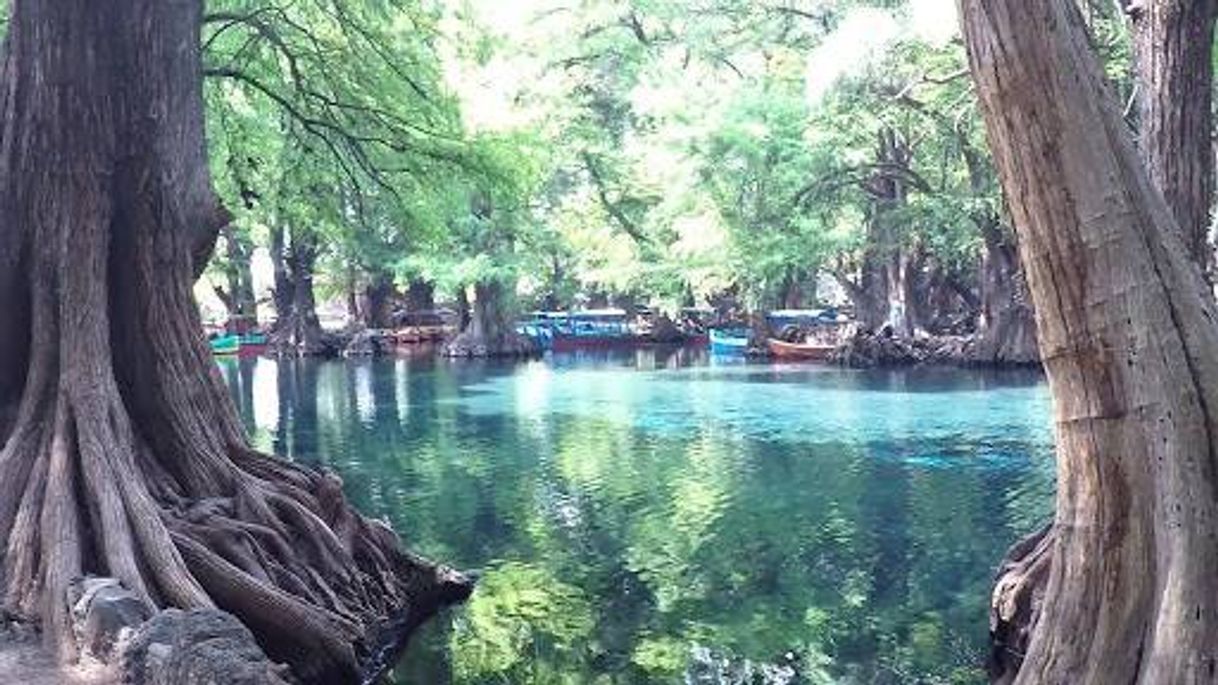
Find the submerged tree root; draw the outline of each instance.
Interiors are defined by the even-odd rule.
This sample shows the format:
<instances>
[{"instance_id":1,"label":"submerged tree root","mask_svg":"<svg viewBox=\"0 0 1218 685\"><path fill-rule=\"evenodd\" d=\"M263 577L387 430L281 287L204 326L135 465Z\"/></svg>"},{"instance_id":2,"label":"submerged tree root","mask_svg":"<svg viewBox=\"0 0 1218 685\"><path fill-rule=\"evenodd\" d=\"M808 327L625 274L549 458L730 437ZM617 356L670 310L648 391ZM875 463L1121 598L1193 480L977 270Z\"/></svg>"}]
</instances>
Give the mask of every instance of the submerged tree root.
<instances>
[{"instance_id":1,"label":"submerged tree root","mask_svg":"<svg viewBox=\"0 0 1218 685\"><path fill-rule=\"evenodd\" d=\"M990 606L990 652L988 667L991 682L997 685L1008 685L1015 680L1038 622L1052 562L1052 553L1056 538L1052 522L1016 543L1008 552L998 572Z\"/></svg>"}]
</instances>

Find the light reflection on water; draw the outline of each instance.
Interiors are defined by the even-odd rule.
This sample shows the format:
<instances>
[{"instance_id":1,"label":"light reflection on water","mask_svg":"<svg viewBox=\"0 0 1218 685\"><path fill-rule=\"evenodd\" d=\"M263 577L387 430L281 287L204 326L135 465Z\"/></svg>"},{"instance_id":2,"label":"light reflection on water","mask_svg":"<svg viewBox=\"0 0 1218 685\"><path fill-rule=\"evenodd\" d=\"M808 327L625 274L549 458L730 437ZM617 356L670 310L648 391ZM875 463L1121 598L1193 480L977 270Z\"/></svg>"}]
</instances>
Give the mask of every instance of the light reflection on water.
<instances>
[{"instance_id":1,"label":"light reflection on water","mask_svg":"<svg viewBox=\"0 0 1218 685\"><path fill-rule=\"evenodd\" d=\"M514 365L403 359L341 362L226 361L220 364L258 446L304 461L328 465L343 474L349 495L366 511L389 517L416 551L485 573L473 601L426 627L396 676L401 683L863 682L981 683L986 599L993 568L1008 544L1049 515L1053 479L1048 393L1038 373L937 370L858 372L817 367L726 362L687 350L671 353L645 350L637 354L568 356Z\"/></svg>"}]
</instances>

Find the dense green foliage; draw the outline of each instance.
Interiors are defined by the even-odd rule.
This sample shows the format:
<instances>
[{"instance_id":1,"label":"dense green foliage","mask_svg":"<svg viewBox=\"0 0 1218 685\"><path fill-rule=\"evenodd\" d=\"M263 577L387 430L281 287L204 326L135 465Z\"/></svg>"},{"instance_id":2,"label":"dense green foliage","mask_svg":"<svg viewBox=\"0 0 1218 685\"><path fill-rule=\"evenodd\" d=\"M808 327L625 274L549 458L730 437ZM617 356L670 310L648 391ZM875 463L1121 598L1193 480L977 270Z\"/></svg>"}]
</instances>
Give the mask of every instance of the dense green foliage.
<instances>
[{"instance_id":1,"label":"dense green foliage","mask_svg":"<svg viewBox=\"0 0 1218 685\"><path fill-rule=\"evenodd\" d=\"M420 0L312 0L284 5L226 0L209 3L204 39L214 175L221 194L237 216L212 266L213 284L247 271L258 244L289 258L296 244L314 252L322 298L356 297L376 284L401 291L410 282L428 282L449 298L480 282L500 282L526 306L563 307L614 302L676 307L696 304L809 305L835 298L884 309L884 290L899 286L875 281L886 263L903 263L920 297L931 299L933 286L952 293L941 306L966 315L975 307L984 229L999 223L1001 211L951 6L926 0L763 3L669 0L498 3L486 1L434 4ZM1094 33L1118 92L1130 95L1128 31L1109 3L1088 5ZM924 311L916 326L934 326L944 311Z\"/></svg>"}]
</instances>

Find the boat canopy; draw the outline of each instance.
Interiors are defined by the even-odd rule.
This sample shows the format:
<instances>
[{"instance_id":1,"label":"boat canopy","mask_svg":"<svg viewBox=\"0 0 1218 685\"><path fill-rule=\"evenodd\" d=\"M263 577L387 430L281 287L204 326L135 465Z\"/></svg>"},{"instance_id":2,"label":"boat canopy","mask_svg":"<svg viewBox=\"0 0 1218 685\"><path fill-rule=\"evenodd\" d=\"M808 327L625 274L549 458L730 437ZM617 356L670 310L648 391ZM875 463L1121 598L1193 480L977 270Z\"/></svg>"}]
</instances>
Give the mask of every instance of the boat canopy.
<instances>
[{"instance_id":1,"label":"boat canopy","mask_svg":"<svg viewBox=\"0 0 1218 685\"><path fill-rule=\"evenodd\" d=\"M576 320L602 320L623 319L627 318L627 313L624 309L608 308L606 309L598 309L573 312L569 314L569 318Z\"/></svg>"},{"instance_id":2,"label":"boat canopy","mask_svg":"<svg viewBox=\"0 0 1218 685\"><path fill-rule=\"evenodd\" d=\"M768 313L766 317L772 320L798 322L836 321L838 315L837 310L832 308L825 309L797 309L775 310Z\"/></svg>"}]
</instances>

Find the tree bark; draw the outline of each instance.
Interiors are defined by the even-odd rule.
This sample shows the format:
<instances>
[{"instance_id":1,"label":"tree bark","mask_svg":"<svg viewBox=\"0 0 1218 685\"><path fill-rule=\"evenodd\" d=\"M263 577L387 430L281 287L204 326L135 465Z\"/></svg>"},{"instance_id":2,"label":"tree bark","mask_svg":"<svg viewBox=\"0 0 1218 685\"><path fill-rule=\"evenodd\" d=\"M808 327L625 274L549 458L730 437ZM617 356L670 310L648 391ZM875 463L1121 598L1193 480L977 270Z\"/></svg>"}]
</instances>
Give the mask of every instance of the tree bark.
<instances>
[{"instance_id":1,"label":"tree bark","mask_svg":"<svg viewBox=\"0 0 1218 685\"><path fill-rule=\"evenodd\" d=\"M328 341L316 312L316 299L314 287L315 266L318 255L317 239L310 230L293 227L288 230L289 243L284 249L282 283L276 288L283 287L288 295L283 298L287 312L279 312L271 341L278 353L300 356L322 356L336 353L337 349ZM277 306L281 299L277 291L276 298ZM276 280L280 284L280 277L277 271Z\"/></svg>"},{"instance_id":2,"label":"tree bark","mask_svg":"<svg viewBox=\"0 0 1218 685\"><path fill-rule=\"evenodd\" d=\"M866 183L864 189L871 197L871 214L868 220L868 234L859 276L858 288L848 289L852 293L857 319L864 330L873 331L886 328L899 337L911 337L915 329L910 299L912 280L917 277L910 254L902 241L891 214L907 202L907 184L896 170L907 169L912 156L906 142L898 132L889 126L885 126L878 132L876 154L878 170Z\"/></svg>"},{"instance_id":3,"label":"tree bark","mask_svg":"<svg viewBox=\"0 0 1218 685\"><path fill-rule=\"evenodd\" d=\"M1133 24L1134 61L1138 85L1140 149L1152 180L1163 193L1182 232L1186 247L1208 275L1213 269L1213 251L1208 238L1214 191L1215 156L1211 142L1213 135L1213 54L1215 21L1218 16L1218 0L1123 0Z\"/></svg>"},{"instance_id":4,"label":"tree bark","mask_svg":"<svg viewBox=\"0 0 1218 685\"><path fill-rule=\"evenodd\" d=\"M1019 249L1035 306L1042 354L1054 399L1058 449L1058 496L1052 548L1041 616L1018 671L1016 683L1213 683L1218 644L1218 597L1214 572L1218 559L1217 430L1212 412L1218 405L1218 314L1162 195L1146 173L1116 104L1105 86L1077 7L1066 0L961 0L964 32L995 160L1019 238Z\"/></svg>"},{"instance_id":5,"label":"tree bark","mask_svg":"<svg viewBox=\"0 0 1218 685\"><path fill-rule=\"evenodd\" d=\"M508 295L504 284L494 281L475 284L474 289L474 299L470 306L470 315L467 324L458 336L445 345L444 352L447 356L466 357L526 356L537 351L535 345L528 339L517 333L513 324L508 301Z\"/></svg>"},{"instance_id":6,"label":"tree bark","mask_svg":"<svg viewBox=\"0 0 1218 685\"><path fill-rule=\"evenodd\" d=\"M277 319L277 329L280 321L287 321L291 314L294 289L289 275L287 246L285 236L286 231L282 225L276 224L270 228L270 253L273 266L274 285L272 297Z\"/></svg>"},{"instance_id":7,"label":"tree bark","mask_svg":"<svg viewBox=\"0 0 1218 685\"><path fill-rule=\"evenodd\" d=\"M222 230L225 241L225 248L227 260L226 279L228 287L225 302L230 318L230 329L243 333L256 323L256 302L251 265L253 246L248 239L242 239L231 224Z\"/></svg>"},{"instance_id":8,"label":"tree bark","mask_svg":"<svg viewBox=\"0 0 1218 685\"><path fill-rule=\"evenodd\" d=\"M991 217L983 221L982 232L983 244L981 264L981 297L977 333L971 356L974 361L981 364L1012 365L1030 365L1039 362L1035 317L1014 241L1005 234L995 218Z\"/></svg>"},{"instance_id":9,"label":"tree bark","mask_svg":"<svg viewBox=\"0 0 1218 685\"><path fill-rule=\"evenodd\" d=\"M5 326L0 328L0 402L17 400L0 452L0 548L3 552L2 600L5 610L39 621L43 635L65 661L78 655L65 596L70 581L87 573L115 576L132 592L159 606L220 607L243 619L272 658L288 662L302 682L346 682L359 677L361 665L377 661L377 627L407 611L419 619L439 602L468 593L467 584L404 552L389 529L360 517L346 504L337 478L252 452L205 343L192 296L198 237L214 206L204 142L199 49L201 3L193 0L29 0L13 4L4 50L3 135L0 139L0 256L2 271Z\"/></svg>"}]
</instances>

